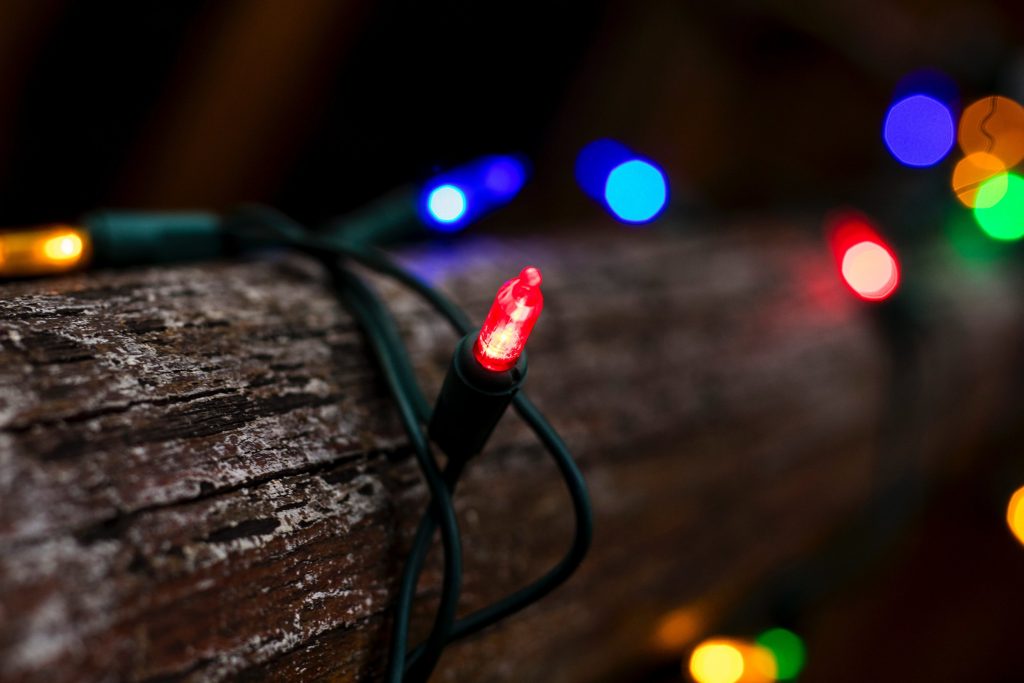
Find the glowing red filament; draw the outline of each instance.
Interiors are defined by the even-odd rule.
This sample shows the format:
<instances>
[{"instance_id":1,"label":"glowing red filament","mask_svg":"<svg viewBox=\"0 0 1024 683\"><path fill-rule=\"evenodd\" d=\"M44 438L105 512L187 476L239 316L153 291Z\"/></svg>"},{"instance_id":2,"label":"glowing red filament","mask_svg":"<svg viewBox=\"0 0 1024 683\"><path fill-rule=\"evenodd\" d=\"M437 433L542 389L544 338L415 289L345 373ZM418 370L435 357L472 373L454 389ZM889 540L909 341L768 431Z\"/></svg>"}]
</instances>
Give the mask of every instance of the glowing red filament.
<instances>
[{"instance_id":1,"label":"glowing red filament","mask_svg":"<svg viewBox=\"0 0 1024 683\"><path fill-rule=\"evenodd\" d=\"M542 280L539 269L530 266L523 269L518 276L504 283L498 291L493 304L482 326L473 351L475 357L482 366L496 372L505 371L515 366L524 349L530 334L543 308L543 298L540 288Z\"/></svg>"}]
</instances>

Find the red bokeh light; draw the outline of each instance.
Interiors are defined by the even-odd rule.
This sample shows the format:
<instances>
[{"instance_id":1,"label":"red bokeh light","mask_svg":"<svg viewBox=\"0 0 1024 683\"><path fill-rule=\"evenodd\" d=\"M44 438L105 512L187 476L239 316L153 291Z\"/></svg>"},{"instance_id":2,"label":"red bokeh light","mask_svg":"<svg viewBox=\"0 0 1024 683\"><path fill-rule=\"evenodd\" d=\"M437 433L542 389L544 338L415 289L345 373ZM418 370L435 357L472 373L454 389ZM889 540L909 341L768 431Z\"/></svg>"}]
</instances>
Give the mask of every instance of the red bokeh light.
<instances>
[{"instance_id":1,"label":"red bokeh light","mask_svg":"<svg viewBox=\"0 0 1024 683\"><path fill-rule=\"evenodd\" d=\"M894 252L866 217L859 214L847 213L830 220L830 241L837 268L843 281L856 296L867 301L881 301L891 296L898 286L900 278L899 264Z\"/></svg>"}]
</instances>

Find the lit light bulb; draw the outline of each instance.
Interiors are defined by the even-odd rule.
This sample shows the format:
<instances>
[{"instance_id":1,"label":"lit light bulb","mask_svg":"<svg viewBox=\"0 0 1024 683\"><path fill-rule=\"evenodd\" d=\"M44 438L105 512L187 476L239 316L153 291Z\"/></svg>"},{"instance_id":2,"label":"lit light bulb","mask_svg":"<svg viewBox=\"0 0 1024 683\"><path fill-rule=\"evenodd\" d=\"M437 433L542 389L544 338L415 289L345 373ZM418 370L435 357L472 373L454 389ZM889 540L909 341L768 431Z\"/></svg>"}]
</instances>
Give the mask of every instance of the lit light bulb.
<instances>
[{"instance_id":1,"label":"lit light bulb","mask_svg":"<svg viewBox=\"0 0 1024 683\"><path fill-rule=\"evenodd\" d=\"M422 188L419 201L419 213L426 226L437 232L446 233L458 232L477 219L514 199L526 182L528 173L527 162L520 157L512 155L492 155L477 159L436 176Z\"/></svg>"},{"instance_id":2,"label":"lit light bulb","mask_svg":"<svg viewBox=\"0 0 1024 683\"><path fill-rule=\"evenodd\" d=\"M635 159L620 164L612 169L606 182L604 194L607 205L618 218L629 223L645 223L654 219L664 208L667 198L667 184L664 174L652 164L643 160Z\"/></svg>"},{"instance_id":3,"label":"lit light bulb","mask_svg":"<svg viewBox=\"0 0 1024 683\"><path fill-rule=\"evenodd\" d=\"M481 365L489 370L500 372L510 369L515 365L523 351L530 334L543 308L543 297L540 287L542 279L539 269L530 266L523 269L520 274L502 285L482 326L473 350L474 356Z\"/></svg>"},{"instance_id":4,"label":"lit light bulb","mask_svg":"<svg viewBox=\"0 0 1024 683\"><path fill-rule=\"evenodd\" d=\"M0 277L20 277L52 274L67 271L83 263L88 255L90 240L88 233L83 228L61 225L51 225L0 233Z\"/></svg>"},{"instance_id":5,"label":"lit light bulb","mask_svg":"<svg viewBox=\"0 0 1024 683\"><path fill-rule=\"evenodd\" d=\"M990 96L978 100L967 107L961 115L958 130L958 141L965 155L981 152L997 157L1008 170L1024 159L1024 107L1012 99L999 96Z\"/></svg>"},{"instance_id":6,"label":"lit light bulb","mask_svg":"<svg viewBox=\"0 0 1024 683\"><path fill-rule=\"evenodd\" d=\"M851 246L843 256L842 267L842 274L848 285L865 300L878 300L886 298L894 290L898 283L898 271L895 260L886 248L877 242L864 241Z\"/></svg>"},{"instance_id":7,"label":"lit light bulb","mask_svg":"<svg viewBox=\"0 0 1024 683\"><path fill-rule=\"evenodd\" d=\"M696 607L677 608L664 615L659 621L655 630L653 639L655 647L659 650L665 652L680 652L700 635L705 620L702 611Z\"/></svg>"},{"instance_id":8,"label":"lit light bulb","mask_svg":"<svg viewBox=\"0 0 1024 683\"><path fill-rule=\"evenodd\" d=\"M883 139L890 152L902 164L912 167L925 167L935 165L947 155L955 141L956 130L952 113L947 105L928 95L918 93L900 99L889 108L883 126Z\"/></svg>"},{"instance_id":9,"label":"lit light bulb","mask_svg":"<svg viewBox=\"0 0 1024 683\"><path fill-rule=\"evenodd\" d=\"M1014 172L995 176L985 181L977 190L976 205L973 211L974 218L983 231L991 238L1003 241L1020 240L1024 235L1024 178Z\"/></svg>"},{"instance_id":10,"label":"lit light bulb","mask_svg":"<svg viewBox=\"0 0 1024 683\"><path fill-rule=\"evenodd\" d=\"M445 184L434 189L429 193L427 204L429 213L437 222L446 224L456 222L466 213L466 196L463 190L453 184Z\"/></svg>"},{"instance_id":11,"label":"lit light bulb","mask_svg":"<svg viewBox=\"0 0 1024 683\"><path fill-rule=\"evenodd\" d=\"M1007 507L1006 517L1008 526L1018 541L1024 544L1024 487L1020 487L1012 496Z\"/></svg>"},{"instance_id":12,"label":"lit light bulb","mask_svg":"<svg viewBox=\"0 0 1024 683\"><path fill-rule=\"evenodd\" d=\"M961 203L970 208L990 208L1000 201L1005 194L1008 186L1007 168L998 157L984 152L976 152L967 156L956 165L952 177L952 187ZM988 186L984 195L979 198L979 190L984 185Z\"/></svg>"},{"instance_id":13,"label":"lit light bulb","mask_svg":"<svg viewBox=\"0 0 1024 683\"><path fill-rule=\"evenodd\" d=\"M65 234L57 235L46 240L43 245L44 256L48 259L54 262L60 262L75 261L80 257L83 250L83 242L80 236L74 232L70 232Z\"/></svg>"},{"instance_id":14,"label":"lit light bulb","mask_svg":"<svg viewBox=\"0 0 1024 683\"><path fill-rule=\"evenodd\" d=\"M700 644L692 653L689 662L689 670L691 675L696 683L737 683L742 678L745 668L744 658L740 648L730 641L720 640L709 640Z\"/></svg>"},{"instance_id":15,"label":"lit light bulb","mask_svg":"<svg viewBox=\"0 0 1024 683\"><path fill-rule=\"evenodd\" d=\"M586 194L603 205L617 220L629 224L638 225L652 222L662 213L668 202L669 188L665 173L651 160L637 154L622 144L612 140L600 139L587 145L580 152L576 161L575 173L578 184Z\"/></svg>"},{"instance_id":16,"label":"lit light bulb","mask_svg":"<svg viewBox=\"0 0 1024 683\"><path fill-rule=\"evenodd\" d=\"M762 645L739 639L713 638L703 642L695 648L691 654L688 664L690 674L696 683L773 683L776 679L776 664L771 651Z\"/></svg>"},{"instance_id":17,"label":"lit light bulb","mask_svg":"<svg viewBox=\"0 0 1024 683\"><path fill-rule=\"evenodd\" d=\"M830 241L838 269L843 281L852 292L865 301L881 301L891 296L898 286L900 279L900 269L895 254L863 215L850 213L841 216L832 222Z\"/></svg>"},{"instance_id":18,"label":"lit light bulb","mask_svg":"<svg viewBox=\"0 0 1024 683\"><path fill-rule=\"evenodd\" d=\"M794 680L802 671L806 658L806 649L802 639L794 633L784 628L772 628L761 633L755 640L756 644L766 649L773 658L774 666L774 676L778 681Z\"/></svg>"}]
</instances>

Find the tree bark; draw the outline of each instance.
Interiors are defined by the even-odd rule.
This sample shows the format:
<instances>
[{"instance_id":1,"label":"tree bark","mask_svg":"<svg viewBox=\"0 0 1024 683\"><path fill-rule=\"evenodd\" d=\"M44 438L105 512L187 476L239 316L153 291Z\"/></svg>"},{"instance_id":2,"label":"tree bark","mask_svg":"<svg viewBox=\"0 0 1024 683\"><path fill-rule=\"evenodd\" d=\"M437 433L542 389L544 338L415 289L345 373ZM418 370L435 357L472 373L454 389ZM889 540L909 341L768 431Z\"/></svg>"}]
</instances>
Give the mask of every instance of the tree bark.
<instances>
[{"instance_id":1,"label":"tree bark","mask_svg":"<svg viewBox=\"0 0 1024 683\"><path fill-rule=\"evenodd\" d=\"M382 382L351 316L332 299L318 266L296 255L279 258L85 274L0 287L0 679L6 683L83 681L377 680L386 655L389 606L425 493ZM878 474L912 466L933 474L992 429L1009 394L1023 316L1006 274L973 275L945 256L926 260L917 271L918 356L922 368L915 422L921 447L906 451L908 462L877 468L878 436L896 362L870 311L840 287L822 245L793 230L687 236L634 233L588 239L465 240L449 248L406 252L407 263L451 293L478 320L499 284L530 262L543 270L546 307L531 343L527 389L576 453L597 508L595 545L577 576L542 602L446 652L436 681L592 681L654 656L658 621L670 609L736 594L807 551L862 509L881 484ZM515 418L507 417L486 452L471 464L457 495L467 565L462 609L476 608L524 584L558 559L570 540L572 520L566 495L547 456ZM421 302L392 283L375 280L397 316L429 393L440 385L456 337ZM439 586L440 564L433 556L418 595L416 633L421 635Z\"/></svg>"}]
</instances>

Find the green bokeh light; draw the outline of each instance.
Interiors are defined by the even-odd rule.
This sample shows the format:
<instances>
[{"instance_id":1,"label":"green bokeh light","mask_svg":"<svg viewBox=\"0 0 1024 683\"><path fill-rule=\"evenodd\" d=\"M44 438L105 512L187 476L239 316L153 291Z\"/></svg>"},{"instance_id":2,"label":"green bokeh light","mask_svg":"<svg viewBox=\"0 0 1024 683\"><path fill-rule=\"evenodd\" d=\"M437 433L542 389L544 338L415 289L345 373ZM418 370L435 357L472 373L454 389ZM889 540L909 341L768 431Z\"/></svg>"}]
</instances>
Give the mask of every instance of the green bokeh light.
<instances>
[{"instance_id":1,"label":"green bokeh light","mask_svg":"<svg viewBox=\"0 0 1024 683\"><path fill-rule=\"evenodd\" d=\"M756 643L771 652L776 664L776 680L791 680L797 677L804 667L806 656L806 650L802 639L794 633L784 628L772 628L759 635L756 639Z\"/></svg>"},{"instance_id":2,"label":"green bokeh light","mask_svg":"<svg viewBox=\"0 0 1024 683\"><path fill-rule=\"evenodd\" d=\"M970 210L952 210L943 222L944 231L950 247L964 265L972 269L986 271L993 267L1006 256L1010 243L992 239L980 229Z\"/></svg>"},{"instance_id":3,"label":"green bokeh light","mask_svg":"<svg viewBox=\"0 0 1024 683\"><path fill-rule=\"evenodd\" d=\"M978 190L976 202L978 206L974 210L975 220L984 232L992 238L1006 241L1019 239L1024 236L1024 178L1016 174L1007 174L1005 187L998 176L985 181Z\"/></svg>"}]
</instances>

